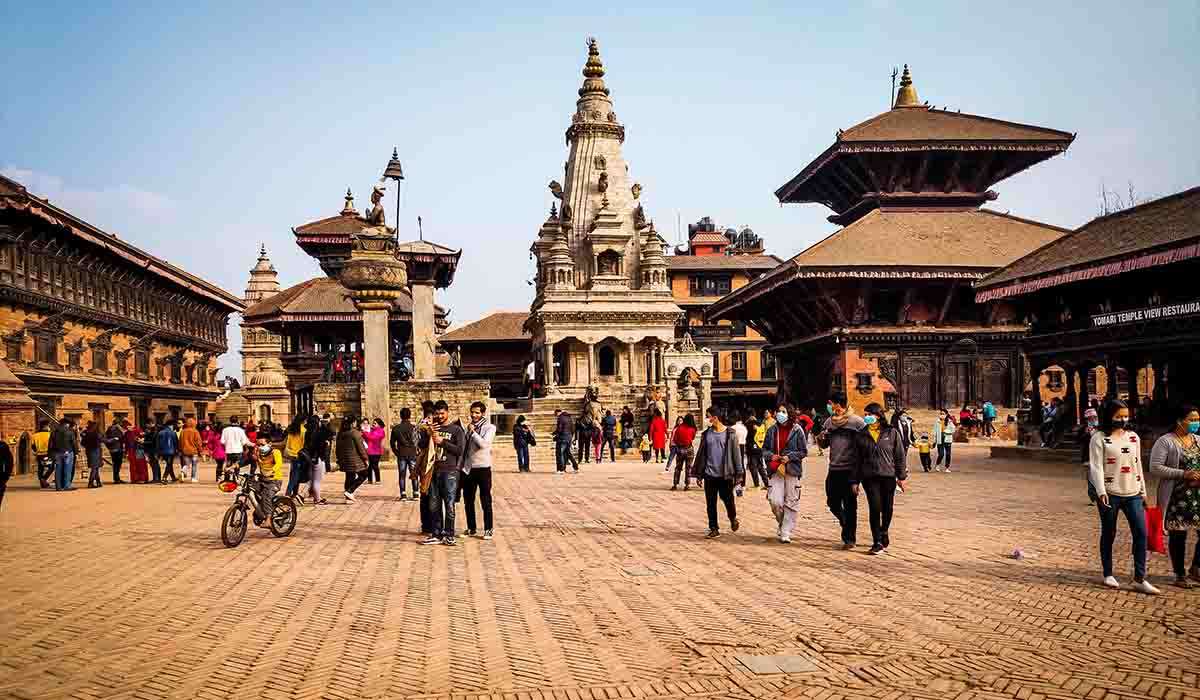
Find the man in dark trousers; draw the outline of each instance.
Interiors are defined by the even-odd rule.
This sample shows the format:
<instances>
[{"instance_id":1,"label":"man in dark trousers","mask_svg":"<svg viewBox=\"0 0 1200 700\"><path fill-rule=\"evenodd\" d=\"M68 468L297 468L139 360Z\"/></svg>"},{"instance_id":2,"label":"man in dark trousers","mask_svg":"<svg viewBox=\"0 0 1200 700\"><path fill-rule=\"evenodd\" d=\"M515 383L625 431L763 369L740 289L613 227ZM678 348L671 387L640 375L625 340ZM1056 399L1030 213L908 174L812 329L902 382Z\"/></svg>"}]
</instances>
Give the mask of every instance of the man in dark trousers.
<instances>
[{"instance_id":1,"label":"man in dark trousers","mask_svg":"<svg viewBox=\"0 0 1200 700\"><path fill-rule=\"evenodd\" d=\"M579 463L572 451L571 446L575 431L575 423L568 411L562 411L557 414L556 426L554 436L557 456L556 460L557 468L556 474L565 474L567 462L571 463L576 474L579 470Z\"/></svg>"},{"instance_id":2,"label":"man in dark trousers","mask_svg":"<svg viewBox=\"0 0 1200 700\"><path fill-rule=\"evenodd\" d=\"M721 409L711 405L706 412L706 419L709 427L702 433L693 465L693 476L704 481L708 521L708 539L720 537L718 524L717 503L718 497L723 501L730 523L731 530L735 532L739 529L734 492L735 485L744 477L744 466L741 452L738 448L736 434L724 424L724 416Z\"/></svg>"},{"instance_id":3,"label":"man in dark trousers","mask_svg":"<svg viewBox=\"0 0 1200 700\"><path fill-rule=\"evenodd\" d=\"M433 461L434 472L430 489L430 510L432 517L432 532L422 544L434 544L440 542L448 546L455 546L455 509L458 490L458 483L461 460L465 450L466 434L459 422L449 423L449 405L442 399L434 404L433 420L423 431L422 446L435 450Z\"/></svg>"},{"instance_id":4,"label":"man in dark trousers","mask_svg":"<svg viewBox=\"0 0 1200 700\"><path fill-rule=\"evenodd\" d=\"M419 499L420 495L419 489L420 478L416 470L416 463L420 434L418 428L411 420L411 410L407 407L403 407L400 414L401 422L392 427L390 438L390 446L393 454L396 458L399 475L399 495L397 500L405 501L406 480L411 473L413 500Z\"/></svg>"},{"instance_id":5,"label":"man in dark trousers","mask_svg":"<svg viewBox=\"0 0 1200 700\"><path fill-rule=\"evenodd\" d=\"M832 514L838 519L841 529L842 549L849 550L854 548L856 541L857 515L857 500L860 488L857 477L859 461L858 434L866 425L861 417L852 414L848 409L846 393L836 392L830 396L826 407L830 417L825 421L819 444L829 450L829 464L826 482L827 505Z\"/></svg>"},{"instance_id":6,"label":"man in dark trousers","mask_svg":"<svg viewBox=\"0 0 1200 700\"><path fill-rule=\"evenodd\" d=\"M74 490L73 483L75 461L79 448L78 437L75 431L73 423L70 419L64 418L54 429L51 435L49 443L49 454L54 465L56 484L56 491Z\"/></svg>"}]
</instances>

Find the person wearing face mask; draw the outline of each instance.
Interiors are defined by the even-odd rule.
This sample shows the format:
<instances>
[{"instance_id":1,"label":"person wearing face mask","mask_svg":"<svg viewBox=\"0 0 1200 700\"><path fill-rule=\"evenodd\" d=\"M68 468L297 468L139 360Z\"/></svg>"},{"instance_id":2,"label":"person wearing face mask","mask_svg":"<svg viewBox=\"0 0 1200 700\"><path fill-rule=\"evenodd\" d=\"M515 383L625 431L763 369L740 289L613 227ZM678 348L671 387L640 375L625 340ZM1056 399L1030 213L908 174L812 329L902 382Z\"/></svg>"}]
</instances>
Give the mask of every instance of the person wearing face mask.
<instances>
[{"instance_id":1,"label":"person wearing face mask","mask_svg":"<svg viewBox=\"0 0 1200 700\"><path fill-rule=\"evenodd\" d=\"M768 501L777 522L777 540L783 544L789 544L798 517L803 473L803 461L807 454L807 433L799 419L802 415L800 411L781 404L776 413L774 425L766 431L763 447L763 458L768 466L769 473L768 488Z\"/></svg>"},{"instance_id":2,"label":"person wearing face mask","mask_svg":"<svg viewBox=\"0 0 1200 700\"><path fill-rule=\"evenodd\" d=\"M898 487L903 492L907 478L906 449L903 434L886 419L883 407L877 403L871 403L866 408L864 419L866 428L858 434L859 451L858 478L867 496L873 544L869 554L876 555L884 553L890 544L889 529L892 518L895 495Z\"/></svg>"},{"instance_id":3,"label":"person wearing face mask","mask_svg":"<svg viewBox=\"0 0 1200 700\"><path fill-rule=\"evenodd\" d=\"M1160 437L1153 446L1150 457L1150 472L1160 478L1156 501L1163 510L1164 518L1163 526L1167 533L1169 551L1177 587L1190 588L1200 581L1200 535L1196 543L1190 568L1185 571L1185 562L1188 531L1200 532L1200 460L1200 441L1196 438L1200 429L1200 414L1194 406L1184 405L1175 410L1173 430Z\"/></svg>"},{"instance_id":4,"label":"person wearing face mask","mask_svg":"<svg viewBox=\"0 0 1200 700\"><path fill-rule=\"evenodd\" d=\"M260 477L258 483L258 497L266 512L270 512L270 506L274 501L274 496L279 492L284 477L283 470L283 458L281 452L272 446L267 435L258 438L254 453L257 470Z\"/></svg>"},{"instance_id":5,"label":"person wearing face mask","mask_svg":"<svg viewBox=\"0 0 1200 700\"><path fill-rule=\"evenodd\" d=\"M1113 573L1112 550L1116 534L1118 515L1123 513L1128 522L1131 534L1134 564L1134 590L1152 595L1160 592L1145 579L1146 571L1147 545L1144 500L1146 489L1141 460L1141 448L1136 432L1127 428L1130 413L1126 403L1114 399L1104 408L1100 427L1092 436L1089 448L1089 478L1098 496L1101 525L1100 549L1105 587L1121 588Z\"/></svg>"},{"instance_id":6,"label":"person wearing face mask","mask_svg":"<svg viewBox=\"0 0 1200 700\"><path fill-rule=\"evenodd\" d=\"M702 433L693 468L693 476L703 479L705 491L709 530L707 535L710 539L719 537L717 506L718 496L724 503L732 531L736 532L739 528L734 493L734 486L744 474L744 467L734 432L726 427L721 410L711 405L705 413L709 427Z\"/></svg>"},{"instance_id":7,"label":"person wearing face mask","mask_svg":"<svg viewBox=\"0 0 1200 700\"><path fill-rule=\"evenodd\" d=\"M954 420L947 409L942 408L935 423L932 437L937 450L937 455L934 471L942 471L942 463L945 462L944 469L945 473L951 473L952 448L956 426Z\"/></svg>"},{"instance_id":8,"label":"person wearing face mask","mask_svg":"<svg viewBox=\"0 0 1200 700\"><path fill-rule=\"evenodd\" d=\"M818 444L829 451L829 463L826 484L827 507L840 523L843 550L852 550L856 543L857 517L857 500L860 487L856 475L860 459L857 439L857 435L866 425L862 418L851 413L848 408L845 392L837 392L830 396L826 408L830 416L824 423L821 440Z\"/></svg>"},{"instance_id":9,"label":"person wearing face mask","mask_svg":"<svg viewBox=\"0 0 1200 700\"><path fill-rule=\"evenodd\" d=\"M483 517L484 531L482 540L491 540L493 536L492 477L492 446L496 431L495 426L485 418L486 406L482 401L475 401L470 406L469 412L471 420L465 431L465 443L461 467L462 495L465 508L467 528L464 536L475 537L477 533L475 503L477 490L479 495Z\"/></svg>"}]
</instances>

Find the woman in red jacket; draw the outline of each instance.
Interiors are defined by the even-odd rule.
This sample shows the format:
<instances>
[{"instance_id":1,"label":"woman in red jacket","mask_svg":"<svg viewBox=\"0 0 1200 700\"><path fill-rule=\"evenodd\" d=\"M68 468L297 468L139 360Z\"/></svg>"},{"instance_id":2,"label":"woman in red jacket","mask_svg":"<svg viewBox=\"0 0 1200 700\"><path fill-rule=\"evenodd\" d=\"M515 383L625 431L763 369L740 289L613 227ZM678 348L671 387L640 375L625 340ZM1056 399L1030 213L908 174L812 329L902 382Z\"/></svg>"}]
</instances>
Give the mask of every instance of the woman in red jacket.
<instances>
[{"instance_id":1,"label":"woman in red jacket","mask_svg":"<svg viewBox=\"0 0 1200 700\"><path fill-rule=\"evenodd\" d=\"M648 430L654 452L654 458L656 463L663 463L666 458L667 427L666 422L661 412L655 408Z\"/></svg>"}]
</instances>

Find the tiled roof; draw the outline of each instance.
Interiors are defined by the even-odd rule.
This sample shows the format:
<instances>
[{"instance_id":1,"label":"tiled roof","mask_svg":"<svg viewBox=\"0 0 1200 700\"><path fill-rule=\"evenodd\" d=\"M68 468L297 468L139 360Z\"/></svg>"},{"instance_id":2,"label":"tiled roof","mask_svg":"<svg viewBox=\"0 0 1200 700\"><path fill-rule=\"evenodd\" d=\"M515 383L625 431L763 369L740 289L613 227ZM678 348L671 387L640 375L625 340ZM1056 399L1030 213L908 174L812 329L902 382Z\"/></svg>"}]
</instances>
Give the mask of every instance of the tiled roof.
<instances>
[{"instance_id":1,"label":"tiled roof","mask_svg":"<svg viewBox=\"0 0 1200 700\"><path fill-rule=\"evenodd\" d=\"M1108 262L1136 255L1160 250L1200 239L1200 186L1137 206L1094 219L1073 232L1037 249L977 283L977 288L984 289Z\"/></svg>"},{"instance_id":2,"label":"tiled roof","mask_svg":"<svg viewBox=\"0 0 1200 700\"><path fill-rule=\"evenodd\" d=\"M293 229L295 234L321 234L332 235L357 233L369 225L366 219L358 215L339 215L326 218L304 224Z\"/></svg>"},{"instance_id":3,"label":"tiled roof","mask_svg":"<svg viewBox=\"0 0 1200 700\"><path fill-rule=\"evenodd\" d=\"M521 310L521 312L496 312L459 328L451 330L439 337L439 342L444 345L462 342L480 341L531 340L531 335L523 328L529 313Z\"/></svg>"},{"instance_id":4,"label":"tiled roof","mask_svg":"<svg viewBox=\"0 0 1200 700\"><path fill-rule=\"evenodd\" d=\"M977 141L1046 141L1053 142L1073 139L1072 135L1067 132L970 114L923 108L900 107L882 113L843 131L838 139L843 142L882 141L945 141L954 142Z\"/></svg>"},{"instance_id":5,"label":"tiled roof","mask_svg":"<svg viewBox=\"0 0 1200 700\"><path fill-rule=\"evenodd\" d=\"M461 251L456 251L450 248L428 241L419 240L400 243L397 247L397 253L429 254L450 255L459 255Z\"/></svg>"},{"instance_id":6,"label":"tiled roof","mask_svg":"<svg viewBox=\"0 0 1200 700\"><path fill-rule=\"evenodd\" d=\"M876 209L800 253L787 262L800 267L872 267L876 266L978 268L995 269L1010 263L1026 253L1063 236L1067 229L983 209L903 211Z\"/></svg>"},{"instance_id":7,"label":"tiled roof","mask_svg":"<svg viewBox=\"0 0 1200 700\"><path fill-rule=\"evenodd\" d=\"M730 241L723 233L713 232L699 232L692 236L690 240L690 245L729 245Z\"/></svg>"},{"instance_id":8,"label":"tiled roof","mask_svg":"<svg viewBox=\"0 0 1200 700\"><path fill-rule=\"evenodd\" d=\"M674 255L666 257L668 269L685 271L692 270L765 270L773 269L783 261L772 255Z\"/></svg>"},{"instance_id":9,"label":"tiled roof","mask_svg":"<svg viewBox=\"0 0 1200 700\"><path fill-rule=\"evenodd\" d=\"M337 280L327 277L317 277L290 287L247 308L243 313L243 320L251 326L277 320L310 321L331 320L355 320L360 318L360 313L355 306L348 290ZM400 296L393 302L392 315L411 316L412 298L407 291L402 291ZM435 306L436 315L444 318L445 310Z\"/></svg>"}]
</instances>

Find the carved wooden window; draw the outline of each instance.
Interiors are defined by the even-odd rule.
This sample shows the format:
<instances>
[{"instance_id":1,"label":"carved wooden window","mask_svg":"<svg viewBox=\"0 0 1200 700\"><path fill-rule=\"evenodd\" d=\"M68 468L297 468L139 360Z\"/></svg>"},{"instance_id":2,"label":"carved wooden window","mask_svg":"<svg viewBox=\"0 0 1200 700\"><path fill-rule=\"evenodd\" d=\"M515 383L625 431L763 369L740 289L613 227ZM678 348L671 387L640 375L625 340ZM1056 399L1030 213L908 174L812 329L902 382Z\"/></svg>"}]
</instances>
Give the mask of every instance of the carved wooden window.
<instances>
[{"instance_id":1,"label":"carved wooden window","mask_svg":"<svg viewBox=\"0 0 1200 700\"><path fill-rule=\"evenodd\" d=\"M135 361L135 373L141 377L148 377L150 373L150 353L148 349L137 349L134 351Z\"/></svg>"},{"instance_id":2,"label":"carved wooden window","mask_svg":"<svg viewBox=\"0 0 1200 700\"><path fill-rule=\"evenodd\" d=\"M105 372L109 371L109 349L106 347L99 347L93 346L91 349L91 361L93 370Z\"/></svg>"},{"instance_id":3,"label":"carved wooden window","mask_svg":"<svg viewBox=\"0 0 1200 700\"><path fill-rule=\"evenodd\" d=\"M178 360L173 360L169 363L170 369L170 381L173 383L182 383L182 362Z\"/></svg>"},{"instance_id":4,"label":"carved wooden window","mask_svg":"<svg viewBox=\"0 0 1200 700\"><path fill-rule=\"evenodd\" d=\"M859 392L865 394L870 393L874 390L873 379L873 374L869 372L855 373L856 383L856 387Z\"/></svg>"},{"instance_id":5,"label":"carved wooden window","mask_svg":"<svg viewBox=\"0 0 1200 700\"><path fill-rule=\"evenodd\" d=\"M84 348L81 340L73 344L69 343L65 344L68 357L68 370L77 372L82 370L81 360Z\"/></svg>"},{"instance_id":6,"label":"carved wooden window","mask_svg":"<svg viewBox=\"0 0 1200 700\"><path fill-rule=\"evenodd\" d=\"M777 364L773 355L766 351L761 351L760 365L761 369L760 374L761 379L766 380L772 380L776 378L777 374Z\"/></svg>"},{"instance_id":7,"label":"carved wooden window","mask_svg":"<svg viewBox=\"0 0 1200 700\"><path fill-rule=\"evenodd\" d=\"M118 351L115 353L116 361L116 371L119 376L128 376L129 371L128 361L131 353L128 349L123 351Z\"/></svg>"},{"instance_id":8,"label":"carved wooden window","mask_svg":"<svg viewBox=\"0 0 1200 700\"><path fill-rule=\"evenodd\" d=\"M743 351L738 351L730 353L731 357L732 375L733 380L747 380L747 353Z\"/></svg>"},{"instance_id":9,"label":"carved wooden window","mask_svg":"<svg viewBox=\"0 0 1200 700\"><path fill-rule=\"evenodd\" d=\"M195 363L185 365L186 383L192 384L194 383Z\"/></svg>"},{"instance_id":10,"label":"carved wooden window","mask_svg":"<svg viewBox=\"0 0 1200 700\"><path fill-rule=\"evenodd\" d=\"M690 296L723 296L731 292L731 275L690 275L689 280L689 290Z\"/></svg>"},{"instance_id":11,"label":"carved wooden window","mask_svg":"<svg viewBox=\"0 0 1200 700\"><path fill-rule=\"evenodd\" d=\"M50 335L37 335L35 338L35 361L40 364L46 364L56 366L58 365L58 338Z\"/></svg>"},{"instance_id":12,"label":"carved wooden window","mask_svg":"<svg viewBox=\"0 0 1200 700\"><path fill-rule=\"evenodd\" d=\"M23 361L23 351L25 336L23 335L10 335L4 337L4 343L7 363L11 364L18 363Z\"/></svg>"}]
</instances>

